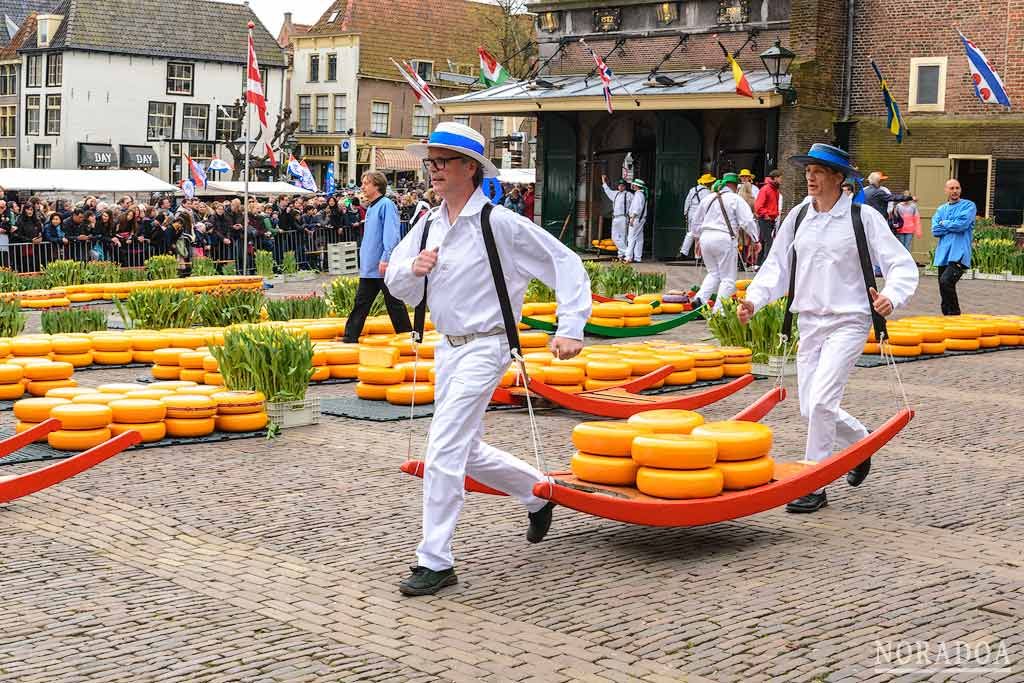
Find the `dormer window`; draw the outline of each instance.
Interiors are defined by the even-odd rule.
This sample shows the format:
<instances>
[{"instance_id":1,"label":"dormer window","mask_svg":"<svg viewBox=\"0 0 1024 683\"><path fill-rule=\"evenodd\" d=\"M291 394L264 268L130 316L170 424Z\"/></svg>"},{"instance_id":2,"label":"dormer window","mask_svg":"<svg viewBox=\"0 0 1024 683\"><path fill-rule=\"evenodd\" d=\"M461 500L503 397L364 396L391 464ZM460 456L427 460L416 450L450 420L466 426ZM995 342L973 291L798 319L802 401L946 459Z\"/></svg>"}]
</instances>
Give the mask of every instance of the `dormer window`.
<instances>
[{"instance_id":1,"label":"dormer window","mask_svg":"<svg viewBox=\"0 0 1024 683\"><path fill-rule=\"evenodd\" d=\"M44 14L37 17L37 47L47 47L49 46L63 19L61 15L48 15Z\"/></svg>"}]
</instances>

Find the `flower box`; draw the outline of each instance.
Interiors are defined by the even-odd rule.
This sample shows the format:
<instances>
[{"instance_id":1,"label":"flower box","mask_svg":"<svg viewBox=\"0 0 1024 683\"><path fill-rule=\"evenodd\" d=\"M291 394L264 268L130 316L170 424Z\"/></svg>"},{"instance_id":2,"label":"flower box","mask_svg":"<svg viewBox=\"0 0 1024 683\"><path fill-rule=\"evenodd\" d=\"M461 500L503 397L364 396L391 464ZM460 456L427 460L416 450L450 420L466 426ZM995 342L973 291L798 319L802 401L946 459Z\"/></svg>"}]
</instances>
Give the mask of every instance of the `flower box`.
<instances>
[{"instance_id":1,"label":"flower box","mask_svg":"<svg viewBox=\"0 0 1024 683\"><path fill-rule=\"evenodd\" d=\"M752 364L752 374L770 377L778 377L783 358L779 356L771 356L767 363L756 363ZM785 364L782 374L783 377L796 376L797 372L797 365L795 359L791 357Z\"/></svg>"},{"instance_id":2,"label":"flower box","mask_svg":"<svg viewBox=\"0 0 1024 683\"><path fill-rule=\"evenodd\" d=\"M978 280L984 280L1005 281L1007 276L1003 273L990 273L974 272L973 279Z\"/></svg>"},{"instance_id":3,"label":"flower box","mask_svg":"<svg viewBox=\"0 0 1024 683\"><path fill-rule=\"evenodd\" d=\"M299 401L281 402L268 402L267 409L269 421L283 429L288 428L318 424L321 412L319 395Z\"/></svg>"}]
</instances>

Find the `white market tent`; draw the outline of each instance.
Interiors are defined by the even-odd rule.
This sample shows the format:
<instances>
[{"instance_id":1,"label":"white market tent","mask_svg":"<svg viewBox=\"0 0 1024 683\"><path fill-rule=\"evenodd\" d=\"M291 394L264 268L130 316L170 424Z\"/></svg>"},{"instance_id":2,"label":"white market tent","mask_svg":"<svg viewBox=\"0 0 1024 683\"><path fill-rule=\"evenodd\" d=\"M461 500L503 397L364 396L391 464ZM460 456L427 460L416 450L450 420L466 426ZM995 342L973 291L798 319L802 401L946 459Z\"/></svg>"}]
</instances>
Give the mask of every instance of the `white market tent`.
<instances>
[{"instance_id":1,"label":"white market tent","mask_svg":"<svg viewBox=\"0 0 1024 683\"><path fill-rule=\"evenodd\" d=\"M301 195L312 194L312 192L283 181L266 182L251 181L249 185L249 194L256 196ZM243 196L245 183L241 181L209 181L204 189L199 190L197 194L204 195L227 194Z\"/></svg>"},{"instance_id":2,"label":"white market tent","mask_svg":"<svg viewBox=\"0 0 1024 683\"><path fill-rule=\"evenodd\" d=\"M167 193L180 193L180 189L144 171L138 170L100 170L7 168L0 170L0 188L10 191L98 193L104 192Z\"/></svg>"},{"instance_id":3,"label":"white market tent","mask_svg":"<svg viewBox=\"0 0 1024 683\"><path fill-rule=\"evenodd\" d=\"M501 169L498 178L502 183L513 183L526 184L535 183L536 173L535 169Z\"/></svg>"}]
</instances>

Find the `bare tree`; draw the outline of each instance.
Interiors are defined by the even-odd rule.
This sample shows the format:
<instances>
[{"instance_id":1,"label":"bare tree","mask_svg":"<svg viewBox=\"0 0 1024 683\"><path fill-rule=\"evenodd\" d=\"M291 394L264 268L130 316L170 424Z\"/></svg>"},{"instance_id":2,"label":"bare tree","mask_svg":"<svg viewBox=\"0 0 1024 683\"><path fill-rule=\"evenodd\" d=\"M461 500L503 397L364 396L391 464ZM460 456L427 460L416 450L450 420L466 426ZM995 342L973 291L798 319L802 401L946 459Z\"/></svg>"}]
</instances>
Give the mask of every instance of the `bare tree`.
<instances>
[{"instance_id":1,"label":"bare tree","mask_svg":"<svg viewBox=\"0 0 1024 683\"><path fill-rule=\"evenodd\" d=\"M291 120L292 114L291 108L285 107L277 119L272 135L270 145L280 163L283 157L284 142L290 138L299 127L299 122ZM236 140L223 143L234 158L232 180L239 180L244 169L245 159L244 140ZM255 144L262 138L262 131L257 131L251 145L250 168L257 168L269 166L269 157L263 144ZM240 98L235 101L232 111L238 113L236 120L240 131L245 124L246 107L244 98Z\"/></svg>"},{"instance_id":2,"label":"bare tree","mask_svg":"<svg viewBox=\"0 0 1024 683\"><path fill-rule=\"evenodd\" d=\"M507 70L512 78L521 79L528 75L538 50L534 42L533 15L527 13L525 0L493 0L493 4L499 8L500 12L496 12L489 8L480 7L483 20L481 35L484 45Z\"/></svg>"}]
</instances>

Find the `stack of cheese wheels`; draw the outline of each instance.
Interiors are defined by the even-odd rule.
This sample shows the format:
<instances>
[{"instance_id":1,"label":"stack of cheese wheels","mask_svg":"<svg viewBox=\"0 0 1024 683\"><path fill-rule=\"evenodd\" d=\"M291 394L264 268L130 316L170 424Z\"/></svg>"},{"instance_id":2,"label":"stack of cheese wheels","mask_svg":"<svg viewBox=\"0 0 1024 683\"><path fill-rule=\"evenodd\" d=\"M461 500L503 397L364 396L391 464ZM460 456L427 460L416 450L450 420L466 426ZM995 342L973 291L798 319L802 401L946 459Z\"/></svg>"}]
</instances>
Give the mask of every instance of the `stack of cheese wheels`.
<instances>
[{"instance_id":1,"label":"stack of cheese wheels","mask_svg":"<svg viewBox=\"0 0 1024 683\"><path fill-rule=\"evenodd\" d=\"M213 386L224 386L224 380L222 375L219 370L219 363L213 355L206 355L203 359L203 369L204 371L202 384Z\"/></svg>"},{"instance_id":2,"label":"stack of cheese wheels","mask_svg":"<svg viewBox=\"0 0 1024 683\"><path fill-rule=\"evenodd\" d=\"M26 398L15 402L13 409L14 415L17 420L15 428L16 433L21 433L50 418L50 413L53 408L62 405L70 405L71 401L65 398L51 397ZM46 435L37 440L46 442Z\"/></svg>"},{"instance_id":3,"label":"stack of cheese wheels","mask_svg":"<svg viewBox=\"0 0 1024 683\"><path fill-rule=\"evenodd\" d=\"M185 350L177 355L178 368L179 368L178 379L185 381L190 381L199 384L205 383L205 379L206 371L204 365L204 361L209 354L205 350Z\"/></svg>"},{"instance_id":4,"label":"stack of cheese wheels","mask_svg":"<svg viewBox=\"0 0 1024 683\"><path fill-rule=\"evenodd\" d=\"M137 398L134 394L140 394L144 392L133 392L107 404L112 413L113 422L110 426L111 434L118 435L131 430L139 433L144 443L156 442L164 438L168 432L164 421L167 411L166 405L158 398Z\"/></svg>"},{"instance_id":5,"label":"stack of cheese wheels","mask_svg":"<svg viewBox=\"0 0 1024 683\"><path fill-rule=\"evenodd\" d=\"M174 437L199 437L211 434L216 429L215 418L218 408L217 402L209 396L195 393L177 393L160 399L166 408L165 426L167 436Z\"/></svg>"},{"instance_id":6,"label":"stack of cheese wheels","mask_svg":"<svg viewBox=\"0 0 1024 683\"><path fill-rule=\"evenodd\" d=\"M652 432L648 428L623 422L585 422L575 426L572 433L572 442L578 450L571 458L571 470L578 479L588 482L607 485L631 486L635 484L638 465L631 458L632 441L640 435Z\"/></svg>"},{"instance_id":7,"label":"stack of cheese wheels","mask_svg":"<svg viewBox=\"0 0 1024 683\"><path fill-rule=\"evenodd\" d=\"M23 366L11 363L0 363L0 401L10 401L22 398L25 392L25 386L22 381L24 377L24 373Z\"/></svg>"},{"instance_id":8,"label":"stack of cheese wheels","mask_svg":"<svg viewBox=\"0 0 1024 683\"><path fill-rule=\"evenodd\" d=\"M47 438L50 446L56 450L67 451L84 451L108 441L112 436L110 425L113 419L112 411L107 404L71 402L54 406L50 411L50 417L59 420L62 425L62 429L49 433ZM46 398L42 400L62 400Z\"/></svg>"},{"instance_id":9,"label":"stack of cheese wheels","mask_svg":"<svg viewBox=\"0 0 1024 683\"><path fill-rule=\"evenodd\" d=\"M174 381L180 379L181 368L179 364L179 357L190 350L179 347L166 347L152 351L155 364L151 369L151 374L155 379L165 381Z\"/></svg>"},{"instance_id":10,"label":"stack of cheese wheels","mask_svg":"<svg viewBox=\"0 0 1024 683\"><path fill-rule=\"evenodd\" d=\"M688 499L712 497L722 493L724 482L723 473L714 467L717 456L717 445L715 441L695 437L690 434L668 433L654 433L637 436L632 445L632 459L638 466L636 477L636 489L647 495L661 498L678 499Z\"/></svg>"},{"instance_id":11,"label":"stack of cheese wheels","mask_svg":"<svg viewBox=\"0 0 1024 683\"><path fill-rule=\"evenodd\" d=\"M70 363L45 360L40 360L24 364L22 368L23 372L23 379L27 380L26 389L32 396L41 397L45 396L49 390L62 387L76 387L77 383L72 377L75 368ZM19 359L13 359L16 363Z\"/></svg>"},{"instance_id":12,"label":"stack of cheese wheels","mask_svg":"<svg viewBox=\"0 0 1024 683\"><path fill-rule=\"evenodd\" d=\"M132 339L125 334L101 331L90 334L93 352L93 363L100 365L126 365L133 362Z\"/></svg>"},{"instance_id":13,"label":"stack of cheese wheels","mask_svg":"<svg viewBox=\"0 0 1024 683\"><path fill-rule=\"evenodd\" d=\"M256 391L220 391L211 395L212 400L216 403L216 431L235 433L251 432L261 430L267 426L268 420L266 409L266 400L263 393Z\"/></svg>"},{"instance_id":14,"label":"stack of cheese wheels","mask_svg":"<svg viewBox=\"0 0 1024 683\"><path fill-rule=\"evenodd\" d=\"M356 393L359 398L370 400L386 400L388 388L403 383L405 378L405 369L395 367L398 363L401 355L399 348L392 346L381 346L361 345L359 351L359 366L357 372L357 377L359 381L356 386Z\"/></svg>"},{"instance_id":15,"label":"stack of cheese wheels","mask_svg":"<svg viewBox=\"0 0 1024 683\"><path fill-rule=\"evenodd\" d=\"M51 357L53 361L70 363L74 368L90 366L94 362L92 340L88 334L67 334L53 336L51 340L52 353Z\"/></svg>"},{"instance_id":16,"label":"stack of cheese wheels","mask_svg":"<svg viewBox=\"0 0 1024 683\"><path fill-rule=\"evenodd\" d=\"M359 360L359 344L332 343L320 347L325 351L330 377L334 379L356 379L358 374Z\"/></svg>"},{"instance_id":17,"label":"stack of cheese wheels","mask_svg":"<svg viewBox=\"0 0 1024 683\"><path fill-rule=\"evenodd\" d=\"M723 421L707 423L693 429L691 435L697 438L715 441L717 448L717 460L714 466L723 476L725 490L742 490L762 485L771 481L774 473L774 460L768 455L772 445L772 429L759 423L742 421Z\"/></svg>"},{"instance_id":18,"label":"stack of cheese wheels","mask_svg":"<svg viewBox=\"0 0 1024 683\"><path fill-rule=\"evenodd\" d=\"M136 363L155 363L155 350L170 347L170 338L166 335L156 332L140 331L130 336L132 352L132 361Z\"/></svg>"},{"instance_id":19,"label":"stack of cheese wheels","mask_svg":"<svg viewBox=\"0 0 1024 683\"><path fill-rule=\"evenodd\" d=\"M887 325L888 338L881 344L879 351L883 350L895 357L916 357L922 354L921 344L923 340L922 335L915 331ZM868 344L878 343L873 327L869 333Z\"/></svg>"},{"instance_id":20,"label":"stack of cheese wheels","mask_svg":"<svg viewBox=\"0 0 1024 683\"><path fill-rule=\"evenodd\" d=\"M686 351L694 356L696 376L698 381L713 381L722 379L725 375L725 370L724 363L727 356L721 350L711 347L705 349L693 348Z\"/></svg>"},{"instance_id":21,"label":"stack of cheese wheels","mask_svg":"<svg viewBox=\"0 0 1024 683\"><path fill-rule=\"evenodd\" d=\"M724 359L723 368L725 377L738 377L752 373L752 350L746 347L721 347L720 350L724 355Z\"/></svg>"}]
</instances>

